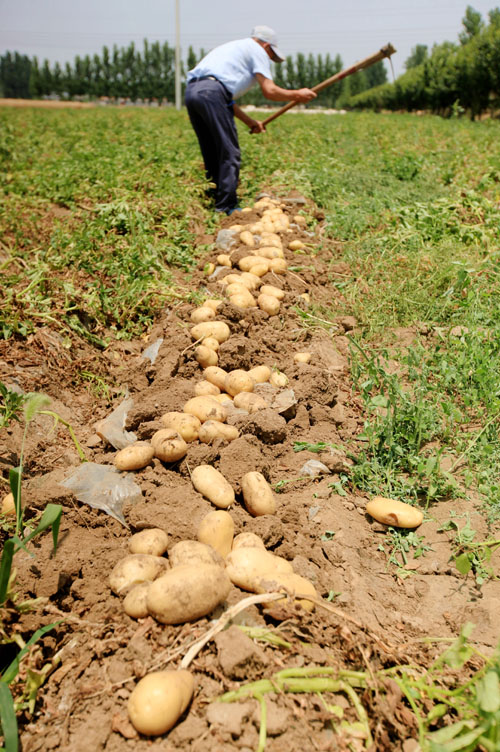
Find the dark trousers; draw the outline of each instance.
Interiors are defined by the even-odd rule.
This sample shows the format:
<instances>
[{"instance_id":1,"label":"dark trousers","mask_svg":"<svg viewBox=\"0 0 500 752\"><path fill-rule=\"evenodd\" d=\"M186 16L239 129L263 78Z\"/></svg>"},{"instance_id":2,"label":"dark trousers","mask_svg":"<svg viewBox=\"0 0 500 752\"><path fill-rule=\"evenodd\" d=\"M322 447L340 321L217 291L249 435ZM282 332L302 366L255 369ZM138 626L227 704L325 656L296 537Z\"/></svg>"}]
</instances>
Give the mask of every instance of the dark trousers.
<instances>
[{"instance_id":1,"label":"dark trousers","mask_svg":"<svg viewBox=\"0 0 500 752\"><path fill-rule=\"evenodd\" d=\"M215 208L220 211L228 211L237 205L237 190L240 166L240 151L234 118L231 93L219 82L209 78L187 83L185 100L190 120L198 139L205 166L207 178L216 184Z\"/></svg>"}]
</instances>

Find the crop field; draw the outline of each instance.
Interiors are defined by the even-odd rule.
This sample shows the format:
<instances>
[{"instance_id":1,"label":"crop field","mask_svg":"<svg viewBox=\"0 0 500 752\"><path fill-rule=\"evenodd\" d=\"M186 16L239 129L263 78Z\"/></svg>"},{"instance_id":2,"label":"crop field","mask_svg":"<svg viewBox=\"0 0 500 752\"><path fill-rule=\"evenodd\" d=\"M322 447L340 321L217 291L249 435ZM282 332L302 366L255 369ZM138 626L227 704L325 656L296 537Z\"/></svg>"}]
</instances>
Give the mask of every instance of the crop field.
<instances>
[{"instance_id":1,"label":"crop field","mask_svg":"<svg viewBox=\"0 0 500 752\"><path fill-rule=\"evenodd\" d=\"M284 115L258 137L242 129L241 213L222 218L213 211L196 140L184 111L113 108L72 110L0 107L0 429L1 497L13 493L0 512L0 719L6 752L39 752L186 750L213 752L318 749L445 752L500 749L500 677L498 614L500 603L500 122L392 114ZM129 553L131 535L155 530L167 541L144 590L148 605L132 613L122 597L131 586L109 576ZM154 732L136 719L143 707L134 688L152 671L186 671L171 725ZM259 283L280 289L230 300L221 281L229 271L239 274L268 227L282 256L260 262ZM252 533L283 568L287 599L275 600L280 577L266 568L257 584L236 574L235 534ZM159 450L158 431L172 428L165 414L189 412L189 402L205 388L221 424L183 441L177 426ZM148 457L138 469L107 476L108 490L91 489L93 472L113 469L118 450L134 433ZM244 381L256 366L268 367L264 383L226 380L214 389L205 367L216 365ZM198 540L212 543L210 564L180 561L180 546ZM202 523L217 508L229 526L224 545L206 537ZM375 513L375 496L404 502L405 521ZM151 594L166 577L173 581L174 618ZM64 484L76 472L86 474L87 493ZM258 473L259 492L248 492L248 473ZM229 496L226 503L213 501L220 480ZM240 395L255 390L255 407Z\"/></svg>"}]
</instances>

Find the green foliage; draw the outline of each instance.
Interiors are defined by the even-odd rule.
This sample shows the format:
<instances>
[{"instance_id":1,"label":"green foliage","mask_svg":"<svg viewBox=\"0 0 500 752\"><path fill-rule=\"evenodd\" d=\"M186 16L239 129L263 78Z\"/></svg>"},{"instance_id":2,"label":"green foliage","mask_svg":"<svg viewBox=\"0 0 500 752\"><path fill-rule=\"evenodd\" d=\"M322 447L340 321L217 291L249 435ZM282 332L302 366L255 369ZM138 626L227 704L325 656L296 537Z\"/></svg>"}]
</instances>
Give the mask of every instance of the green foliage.
<instances>
[{"instance_id":1,"label":"green foliage","mask_svg":"<svg viewBox=\"0 0 500 752\"><path fill-rule=\"evenodd\" d=\"M10 389L0 381L0 428L7 426L10 421L13 420L20 421L20 414L25 397L26 396Z\"/></svg>"}]
</instances>

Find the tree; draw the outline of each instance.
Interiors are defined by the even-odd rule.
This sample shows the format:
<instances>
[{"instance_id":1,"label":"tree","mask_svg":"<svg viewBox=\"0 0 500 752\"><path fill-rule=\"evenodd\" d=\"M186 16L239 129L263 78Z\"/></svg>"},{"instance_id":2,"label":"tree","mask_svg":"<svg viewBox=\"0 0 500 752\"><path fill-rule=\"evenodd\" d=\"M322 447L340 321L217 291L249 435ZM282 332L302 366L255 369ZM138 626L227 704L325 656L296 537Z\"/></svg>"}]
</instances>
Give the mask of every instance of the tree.
<instances>
[{"instance_id":1,"label":"tree","mask_svg":"<svg viewBox=\"0 0 500 752\"><path fill-rule=\"evenodd\" d=\"M470 6L467 6L465 15L461 22L464 30L459 36L460 43L464 45L469 42L483 30L484 24L481 14Z\"/></svg>"},{"instance_id":2,"label":"tree","mask_svg":"<svg viewBox=\"0 0 500 752\"><path fill-rule=\"evenodd\" d=\"M388 78L386 68L383 61L378 61L378 62L364 70L366 83L368 89L377 86L381 85L387 82Z\"/></svg>"},{"instance_id":3,"label":"tree","mask_svg":"<svg viewBox=\"0 0 500 752\"><path fill-rule=\"evenodd\" d=\"M489 12L488 17L489 15L489 22L491 27L498 28L500 29L500 8L498 6L490 11Z\"/></svg>"},{"instance_id":4,"label":"tree","mask_svg":"<svg viewBox=\"0 0 500 752\"><path fill-rule=\"evenodd\" d=\"M418 44L414 47L413 47L410 55L405 62L405 70L409 70L420 65L427 59L428 55L428 49L427 45L422 44Z\"/></svg>"}]
</instances>

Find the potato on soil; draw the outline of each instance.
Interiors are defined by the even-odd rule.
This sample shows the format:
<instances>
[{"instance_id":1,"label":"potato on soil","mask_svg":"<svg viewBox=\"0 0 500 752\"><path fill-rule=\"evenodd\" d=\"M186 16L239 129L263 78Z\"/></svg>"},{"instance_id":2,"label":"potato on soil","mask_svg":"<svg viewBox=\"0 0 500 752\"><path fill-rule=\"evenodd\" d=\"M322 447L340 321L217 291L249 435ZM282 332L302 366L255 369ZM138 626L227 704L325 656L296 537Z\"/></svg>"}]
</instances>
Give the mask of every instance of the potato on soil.
<instances>
[{"instance_id":1,"label":"potato on soil","mask_svg":"<svg viewBox=\"0 0 500 752\"><path fill-rule=\"evenodd\" d=\"M236 408L244 410L251 414L252 414L260 410L268 408L270 406L262 396L248 392L241 392L234 397L234 404Z\"/></svg>"},{"instance_id":2,"label":"potato on soil","mask_svg":"<svg viewBox=\"0 0 500 752\"><path fill-rule=\"evenodd\" d=\"M194 356L196 360L202 368L206 368L210 366L215 366L218 362L218 357L217 353L213 350L205 346L200 345L194 349Z\"/></svg>"},{"instance_id":3,"label":"potato on soil","mask_svg":"<svg viewBox=\"0 0 500 752\"><path fill-rule=\"evenodd\" d=\"M220 394L220 389L213 384L205 380L201 380L195 384L194 391L195 396L216 396Z\"/></svg>"},{"instance_id":4,"label":"potato on soil","mask_svg":"<svg viewBox=\"0 0 500 752\"><path fill-rule=\"evenodd\" d=\"M192 540L183 540L174 545L169 552L169 561L172 568L180 566L200 564L207 564L211 566L215 565L224 567L224 562L219 552L208 543Z\"/></svg>"},{"instance_id":5,"label":"potato on soil","mask_svg":"<svg viewBox=\"0 0 500 752\"><path fill-rule=\"evenodd\" d=\"M191 321L196 324L203 322L209 321L214 319L216 314L214 310L210 307L206 306L203 306L193 310L190 315Z\"/></svg>"},{"instance_id":6,"label":"potato on soil","mask_svg":"<svg viewBox=\"0 0 500 752\"><path fill-rule=\"evenodd\" d=\"M282 241L278 234L273 232L265 232L265 231L260 234L261 235L260 246L275 247L282 250ZM257 251L260 252L260 247Z\"/></svg>"},{"instance_id":7,"label":"potato on soil","mask_svg":"<svg viewBox=\"0 0 500 752\"><path fill-rule=\"evenodd\" d=\"M193 415L199 419L202 423L208 420L217 420L221 422L225 422L227 418L227 412L223 405L211 396L197 396L192 398L185 404L183 409L185 413Z\"/></svg>"},{"instance_id":8,"label":"potato on soil","mask_svg":"<svg viewBox=\"0 0 500 752\"><path fill-rule=\"evenodd\" d=\"M154 448L149 442L143 441L138 441L118 451L114 457L114 464L117 469L121 471L129 471L141 469L145 467L150 463L154 456Z\"/></svg>"},{"instance_id":9,"label":"potato on soil","mask_svg":"<svg viewBox=\"0 0 500 752\"><path fill-rule=\"evenodd\" d=\"M232 267L232 264L230 256L226 254L221 254L217 256L217 264L221 266Z\"/></svg>"},{"instance_id":10,"label":"potato on soil","mask_svg":"<svg viewBox=\"0 0 500 752\"><path fill-rule=\"evenodd\" d=\"M217 386L220 390L224 390L225 380L227 373L225 370L219 367L215 366L208 366L203 372L204 379Z\"/></svg>"},{"instance_id":11,"label":"potato on soil","mask_svg":"<svg viewBox=\"0 0 500 752\"><path fill-rule=\"evenodd\" d=\"M126 614L132 618L138 619L147 617L149 614L147 606L147 593L151 582L145 582L134 586L127 594L123 602L123 607Z\"/></svg>"},{"instance_id":12,"label":"potato on soil","mask_svg":"<svg viewBox=\"0 0 500 752\"><path fill-rule=\"evenodd\" d=\"M265 545L261 538L255 534L251 532L244 532L235 536L233 542L232 547L232 551L243 547L260 548L265 550Z\"/></svg>"},{"instance_id":13,"label":"potato on soil","mask_svg":"<svg viewBox=\"0 0 500 752\"><path fill-rule=\"evenodd\" d=\"M203 270L203 274L206 276L210 276L215 270L215 266L216 265L211 262L204 264Z\"/></svg>"},{"instance_id":14,"label":"potato on soil","mask_svg":"<svg viewBox=\"0 0 500 752\"><path fill-rule=\"evenodd\" d=\"M294 573L273 572L275 573L265 575L256 582L255 588L255 592L260 593L283 591L289 594L293 597L295 594L300 595L310 595L316 598L318 597L316 589L310 581ZM298 605L305 610L309 612L313 611L315 606L313 602L306 599L294 599L293 603ZM280 598L279 600L262 604L264 607L272 609L283 604Z\"/></svg>"},{"instance_id":15,"label":"potato on soil","mask_svg":"<svg viewBox=\"0 0 500 752\"><path fill-rule=\"evenodd\" d=\"M286 271L288 266L285 259L278 258L276 259L272 259L270 262L269 270L277 274L284 274Z\"/></svg>"},{"instance_id":16,"label":"potato on soil","mask_svg":"<svg viewBox=\"0 0 500 752\"><path fill-rule=\"evenodd\" d=\"M368 502L366 508L366 512L380 523L394 527L409 528L416 528L423 522L423 515L422 511L412 506L401 501L383 497L375 497Z\"/></svg>"},{"instance_id":17,"label":"potato on soil","mask_svg":"<svg viewBox=\"0 0 500 752\"><path fill-rule=\"evenodd\" d=\"M248 374L248 372L241 369L235 369L227 374L225 381L225 391L233 397L241 392L252 392L254 387L254 381Z\"/></svg>"},{"instance_id":18,"label":"potato on soil","mask_svg":"<svg viewBox=\"0 0 500 752\"><path fill-rule=\"evenodd\" d=\"M207 338L203 339L201 345L217 352L220 346L220 344L215 338L211 337L205 337Z\"/></svg>"},{"instance_id":19,"label":"potato on soil","mask_svg":"<svg viewBox=\"0 0 500 752\"><path fill-rule=\"evenodd\" d=\"M298 297L306 303L308 304L311 302L311 298L309 294L307 293L303 293L298 296Z\"/></svg>"},{"instance_id":20,"label":"potato on soil","mask_svg":"<svg viewBox=\"0 0 500 752\"><path fill-rule=\"evenodd\" d=\"M233 544L234 530L234 521L230 514L224 510L216 510L208 513L202 520L198 528L197 537L200 542L207 544L213 548L224 558L230 553Z\"/></svg>"},{"instance_id":21,"label":"potato on soil","mask_svg":"<svg viewBox=\"0 0 500 752\"><path fill-rule=\"evenodd\" d=\"M229 302L233 305L238 308L244 309L251 308L256 308L257 304L255 300L251 295L249 297L243 294L234 294L229 297Z\"/></svg>"},{"instance_id":22,"label":"potato on soil","mask_svg":"<svg viewBox=\"0 0 500 752\"><path fill-rule=\"evenodd\" d=\"M299 240L293 240L288 244L288 248L293 251L304 250L305 246L303 242Z\"/></svg>"},{"instance_id":23,"label":"potato on soil","mask_svg":"<svg viewBox=\"0 0 500 752\"><path fill-rule=\"evenodd\" d=\"M14 497L12 493L8 493L3 497L1 510L4 515L15 515L16 511Z\"/></svg>"},{"instance_id":24,"label":"potato on soil","mask_svg":"<svg viewBox=\"0 0 500 752\"><path fill-rule=\"evenodd\" d=\"M109 584L112 591L118 595L127 593L133 586L142 582L151 582L163 572L166 568L166 560L160 557L144 554L130 554L119 561L112 570L109 579Z\"/></svg>"},{"instance_id":25,"label":"potato on soil","mask_svg":"<svg viewBox=\"0 0 500 752\"><path fill-rule=\"evenodd\" d=\"M255 383L264 383L268 381L271 375L271 369L267 366L257 366L253 368L248 371L248 375L253 379Z\"/></svg>"},{"instance_id":26,"label":"potato on soil","mask_svg":"<svg viewBox=\"0 0 500 752\"><path fill-rule=\"evenodd\" d=\"M247 289L251 289L251 281L247 279L248 280L243 280L243 275L235 274L230 274L225 276L221 281L220 279L220 284L223 285L226 290L229 285L236 284L241 285L247 288Z\"/></svg>"},{"instance_id":27,"label":"potato on soil","mask_svg":"<svg viewBox=\"0 0 500 752\"><path fill-rule=\"evenodd\" d=\"M222 304L222 300L212 299L208 299L203 302L203 307L208 307L215 311L217 311L218 307Z\"/></svg>"},{"instance_id":28,"label":"potato on soil","mask_svg":"<svg viewBox=\"0 0 500 752\"><path fill-rule=\"evenodd\" d=\"M280 302L275 296L267 295L262 293L258 296L257 303L260 309L271 316L278 315L280 308Z\"/></svg>"},{"instance_id":29,"label":"potato on soil","mask_svg":"<svg viewBox=\"0 0 500 752\"><path fill-rule=\"evenodd\" d=\"M230 283L225 288L225 293L229 298L233 295L239 294L248 295L253 298L247 286L242 283Z\"/></svg>"},{"instance_id":30,"label":"potato on soil","mask_svg":"<svg viewBox=\"0 0 500 752\"><path fill-rule=\"evenodd\" d=\"M299 352L294 354L294 361L298 363L309 363L311 359L312 356L310 352Z\"/></svg>"},{"instance_id":31,"label":"potato on soil","mask_svg":"<svg viewBox=\"0 0 500 752\"><path fill-rule=\"evenodd\" d=\"M250 268L249 273L250 273L260 278L264 276L268 273L269 269L268 265L267 265L263 263L258 263Z\"/></svg>"},{"instance_id":32,"label":"potato on soil","mask_svg":"<svg viewBox=\"0 0 500 752\"><path fill-rule=\"evenodd\" d=\"M202 424L199 433L199 441L206 444L211 444L217 439L223 439L229 441L233 441L239 437L239 432L236 427L219 421L209 420Z\"/></svg>"},{"instance_id":33,"label":"potato on soil","mask_svg":"<svg viewBox=\"0 0 500 752\"><path fill-rule=\"evenodd\" d=\"M196 341L201 340L207 337L214 337L220 343L224 342L230 337L230 331L229 327L225 322L219 321L206 321L208 322L203 322L192 327L190 331L192 339Z\"/></svg>"},{"instance_id":34,"label":"potato on soil","mask_svg":"<svg viewBox=\"0 0 500 752\"><path fill-rule=\"evenodd\" d=\"M232 397L229 395L225 393L220 393L222 394L215 395L214 394L213 399L215 399L221 404L228 406L228 403L232 405L233 401Z\"/></svg>"},{"instance_id":35,"label":"potato on soil","mask_svg":"<svg viewBox=\"0 0 500 752\"><path fill-rule=\"evenodd\" d=\"M164 530L157 528L152 528L143 530L131 536L128 543L129 550L131 554L146 554L154 556L162 556L168 548L168 537Z\"/></svg>"},{"instance_id":36,"label":"potato on soil","mask_svg":"<svg viewBox=\"0 0 500 752\"><path fill-rule=\"evenodd\" d=\"M243 244L249 247L254 247L255 243L254 237L252 233L247 230L245 230L240 233L240 239Z\"/></svg>"},{"instance_id":37,"label":"potato on soil","mask_svg":"<svg viewBox=\"0 0 500 752\"><path fill-rule=\"evenodd\" d=\"M147 603L149 614L162 624L177 624L195 620L210 613L227 598L231 585L228 575L222 567L215 565L201 564L199 562L191 565L183 565L171 569L165 574L153 582L148 591Z\"/></svg>"},{"instance_id":38,"label":"potato on soil","mask_svg":"<svg viewBox=\"0 0 500 752\"><path fill-rule=\"evenodd\" d=\"M303 227L307 226L307 221L305 217L302 215L294 215L293 220L295 223Z\"/></svg>"},{"instance_id":39,"label":"potato on soil","mask_svg":"<svg viewBox=\"0 0 500 752\"><path fill-rule=\"evenodd\" d=\"M285 387L288 383L288 379L286 375L282 372L278 370L274 370L271 374L269 381L273 386L280 388Z\"/></svg>"},{"instance_id":40,"label":"potato on soil","mask_svg":"<svg viewBox=\"0 0 500 752\"><path fill-rule=\"evenodd\" d=\"M179 412L167 412L161 418L162 424L167 428L175 431L188 443L195 441L198 437L198 433L201 423L199 419L194 416Z\"/></svg>"},{"instance_id":41,"label":"potato on soil","mask_svg":"<svg viewBox=\"0 0 500 752\"><path fill-rule=\"evenodd\" d=\"M284 254L282 249L278 247L274 246L263 246L258 248L258 252L260 256L267 259L280 258L284 258Z\"/></svg>"},{"instance_id":42,"label":"potato on soil","mask_svg":"<svg viewBox=\"0 0 500 752\"><path fill-rule=\"evenodd\" d=\"M258 256L252 254L248 256L241 259L238 263L239 268L244 272L248 272L252 273L251 268L259 264L263 264L268 270L270 263L270 259Z\"/></svg>"},{"instance_id":43,"label":"potato on soil","mask_svg":"<svg viewBox=\"0 0 500 752\"><path fill-rule=\"evenodd\" d=\"M186 455L188 448L187 444L180 434L176 430L164 428L158 431L152 436L151 441L156 457L163 462L176 462Z\"/></svg>"},{"instance_id":44,"label":"potato on soil","mask_svg":"<svg viewBox=\"0 0 500 752\"><path fill-rule=\"evenodd\" d=\"M232 487L220 472L210 465L201 465L193 469L191 474L191 478L194 488L203 495L217 507L225 509L234 504L235 500L234 491Z\"/></svg>"},{"instance_id":45,"label":"potato on soil","mask_svg":"<svg viewBox=\"0 0 500 752\"><path fill-rule=\"evenodd\" d=\"M285 296L285 292L279 288L275 286L271 285L263 285L260 289L260 293L277 298L279 301L283 300Z\"/></svg>"},{"instance_id":46,"label":"potato on soil","mask_svg":"<svg viewBox=\"0 0 500 752\"><path fill-rule=\"evenodd\" d=\"M273 574L276 572L285 572L292 573L293 569L290 562L259 547L242 546L233 549L230 554L226 557L226 570L231 581L240 588L252 592L256 592L256 588L260 579L266 575Z\"/></svg>"},{"instance_id":47,"label":"potato on soil","mask_svg":"<svg viewBox=\"0 0 500 752\"><path fill-rule=\"evenodd\" d=\"M249 286L249 289L254 290L261 286L261 282L260 277L255 275L250 272L244 272L240 275L240 279Z\"/></svg>"},{"instance_id":48,"label":"potato on soil","mask_svg":"<svg viewBox=\"0 0 500 752\"><path fill-rule=\"evenodd\" d=\"M139 733L149 736L157 736L165 733L171 729L183 714L191 701L194 689L194 680L190 672L184 670L176 671L166 671L152 672L141 679L132 692L128 701L128 713L133 726Z\"/></svg>"},{"instance_id":49,"label":"potato on soil","mask_svg":"<svg viewBox=\"0 0 500 752\"><path fill-rule=\"evenodd\" d=\"M252 471L245 474L242 478L241 483L241 487L245 505L249 513L254 517L269 514L275 514L276 510L276 500L271 488L262 474L256 471Z\"/></svg>"}]
</instances>

